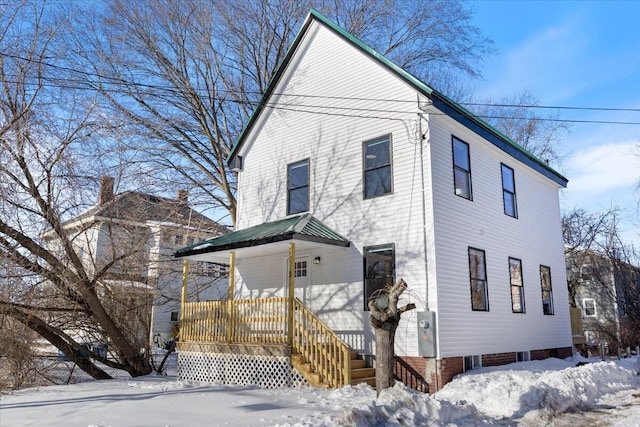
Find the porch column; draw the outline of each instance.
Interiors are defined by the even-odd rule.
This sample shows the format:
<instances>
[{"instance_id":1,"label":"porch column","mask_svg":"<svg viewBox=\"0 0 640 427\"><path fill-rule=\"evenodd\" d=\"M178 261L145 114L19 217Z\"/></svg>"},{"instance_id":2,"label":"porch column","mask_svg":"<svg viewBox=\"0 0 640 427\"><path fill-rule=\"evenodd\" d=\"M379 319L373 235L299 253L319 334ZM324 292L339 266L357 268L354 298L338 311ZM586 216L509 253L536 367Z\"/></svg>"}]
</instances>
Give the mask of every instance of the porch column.
<instances>
[{"instance_id":1,"label":"porch column","mask_svg":"<svg viewBox=\"0 0 640 427\"><path fill-rule=\"evenodd\" d=\"M236 258L236 254L233 250L230 254L229 269L229 273L228 300L234 300L235 284L235 272Z\"/></svg>"},{"instance_id":2,"label":"porch column","mask_svg":"<svg viewBox=\"0 0 640 427\"><path fill-rule=\"evenodd\" d=\"M181 292L181 299L179 331L179 337L181 341L187 340L183 333L186 327L185 321L186 317L185 310L186 310L187 296L188 279L189 269L189 260L184 258L183 265L182 285Z\"/></svg>"},{"instance_id":3,"label":"porch column","mask_svg":"<svg viewBox=\"0 0 640 427\"><path fill-rule=\"evenodd\" d=\"M293 332L293 311L294 301L295 279L295 243L289 243L288 260L288 305L287 303L288 311L288 345L291 349L293 345L294 330Z\"/></svg>"},{"instance_id":4,"label":"porch column","mask_svg":"<svg viewBox=\"0 0 640 427\"><path fill-rule=\"evenodd\" d=\"M235 289L235 279L236 255L235 251L231 251L230 254L229 267L228 290L227 311L228 315L227 322L227 338L228 342L233 342L234 338L235 324L236 326L235 313L234 299Z\"/></svg>"}]
</instances>

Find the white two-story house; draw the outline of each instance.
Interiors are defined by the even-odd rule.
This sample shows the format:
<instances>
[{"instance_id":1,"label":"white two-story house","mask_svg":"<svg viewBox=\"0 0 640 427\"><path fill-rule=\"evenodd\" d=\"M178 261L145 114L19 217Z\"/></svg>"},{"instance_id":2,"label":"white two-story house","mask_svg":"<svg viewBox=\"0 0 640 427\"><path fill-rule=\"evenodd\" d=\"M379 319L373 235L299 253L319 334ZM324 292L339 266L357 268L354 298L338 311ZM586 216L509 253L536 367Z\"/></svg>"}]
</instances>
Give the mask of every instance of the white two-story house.
<instances>
[{"instance_id":1,"label":"white two-story house","mask_svg":"<svg viewBox=\"0 0 640 427\"><path fill-rule=\"evenodd\" d=\"M402 278L409 284L402 301L416 303L417 310L404 313L395 339L399 378L407 369L415 381L426 383L432 392L440 388L456 374L479 365L491 365L571 354L571 337L558 193L568 182L562 175L459 105L399 67L320 14L311 12L228 158L238 177L238 231L181 249L175 256L188 259L231 263L233 275L228 300L247 301L274 298L298 298L281 319L290 350L279 355L304 353L310 339L295 318L303 305L354 352L374 363L376 350L366 302L382 288ZM182 344L182 376L204 379L193 361L207 354L217 361L246 350L210 344L217 339L213 335L192 339L201 346ZM228 331L220 341L248 342ZM343 383L355 383L356 370ZM243 320L256 333L256 322ZM254 343L269 342L253 334ZM322 353L324 339L316 346Z\"/></svg>"}]
</instances>

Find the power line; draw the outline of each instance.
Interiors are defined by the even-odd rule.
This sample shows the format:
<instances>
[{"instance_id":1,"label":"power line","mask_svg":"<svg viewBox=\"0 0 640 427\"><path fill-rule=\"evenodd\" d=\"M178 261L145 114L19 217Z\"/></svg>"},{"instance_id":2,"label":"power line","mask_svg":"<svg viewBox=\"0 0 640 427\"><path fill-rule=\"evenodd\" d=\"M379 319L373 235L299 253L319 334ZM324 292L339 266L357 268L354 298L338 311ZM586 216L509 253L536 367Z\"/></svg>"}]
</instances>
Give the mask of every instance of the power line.
<instances>
[{"instance_id":1,"label":"power line","mask_svg":"<svg viewBox=\"0 0 640 427\"><path fill-rule=\"evenodd\" d=\"M173 86L132 82L120 77L114 77L50 63L40 59L34 59L0 52L0 56L30 62L49 67L107 81L101 82L63 77L37 77L50 83L18 81L16 76L6 75L6 77L17 79L8 83L76 90L87 90L132 95L130 91L109 87L114 86L145 88L149 90L160 91L174 95L181 94L181 90ZM416 111L389 110L352 107L342 107L334 105L317 105L293 103L284 101L278 104L268 104L269 108L328 115L335 115L368 118L383 118L378 116L317 111L307 110L310 108L355 111L369 113L389 113L410 114ZM497 103L461 102L462 106L535 109L590 111L617 112L640 112L640 108L592 107L536 105ZM507 115L493 115L478 113L472 113L473 117L485 119L499 119L549 121L563 123L626 125L640 125L640 122L632 121L568 119L541 117L522 117ZM415 104L414 100L381 98L355 97L304 94L273 93L274 96L308 99L321 99L347 101L386 102ZM208 91L204 91L199 88L190 88L198 94L219 102L229 102L254 107L258 105L258 101L243 100L211 95ZM260 92L253 91L235 92L225 89L217 89L215 93L225 93L236 96L253 94L257 97L261 96ZM99 82L107 85L98 87ZM470 116L465 113L460 116Z\"/></svg>"}]
</instances>

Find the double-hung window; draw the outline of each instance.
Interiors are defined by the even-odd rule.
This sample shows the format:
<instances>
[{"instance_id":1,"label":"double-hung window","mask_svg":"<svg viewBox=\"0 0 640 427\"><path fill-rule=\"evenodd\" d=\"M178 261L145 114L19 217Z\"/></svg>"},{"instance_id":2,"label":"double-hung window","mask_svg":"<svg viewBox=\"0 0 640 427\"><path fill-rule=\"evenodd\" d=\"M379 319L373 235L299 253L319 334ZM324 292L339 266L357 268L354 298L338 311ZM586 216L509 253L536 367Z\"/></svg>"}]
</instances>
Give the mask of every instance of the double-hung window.
<instances>
[{"instance_id":1,"label":"double-hung window","mask_svg":"<svg viewBox=\"0 0 640 427\"><path fill-rule=\"evenodd\" d=\"M524 313L525 311L522 270L522 262L518 259L509 257L509 262L510 284L512 307L512 313Z\"/></svg>"},{"instance_id":2,"label":"double-hung window","mask_svg":"<svg viewBox=\"0 0 640 427\"><path fill-rule=\"evenodd\" d=\"M471 300L472 310L477 311L489 311L487 280L486 268L485 251L478 249L469 247L468 251L470 276Z\"/></svg>"},{"instance_id":3,"label":"double-hung window","mask_svg":"<svg viewBox=\"0 0 640 427\"><path fill-rule=\"evenodd\" d=\"M584 316L587 317L596 317L597 314L596 311L595 299L591 298L587 299L583 299L583 308Z\"/></svg>"},{"instance_id":4,"label":"double-hung window","mask_svg":"<svg viewBox=\"0 0 640 427\"><path fill-rule=\"evenodd\" d=\"M503 193L504 213L512 217L517 218L517 206L514 173L513 169L501 163L501 169Z\"/></svg>"},{"instance_id":5,"label":"double-hung window","mask_svg":"<svg viewBox=\"0 0 640 427\"><path fill-rule=\"evenodd\" d=\"M540 269L541 287L542 295L543 313L546 315L554 315L553 299L551 278L550 267L542 265L541 264Z\"/></svg>"},{"instance_id":6,"label":"double-hung window","mask_svg":"<svg viewBox=\"0 0 640 427\"><path fill-rule=\"evenodd\" d=\"M287 165L287 215L289 215L309 211L309 159Z\"/></svg>"},{"instance_id":7,"label":"double-hung window","mask_svg":"<svg viewBox=\"0 0 640 427\"><path fill-rule=\"evenodd\" d=\"M365 298L364 302L365 310L368 310L368 304L370 299L376 299L384 295L384 289L393 285L395 277L395 249L393 244L388 244L374 246L364 247L363 251L364 255L364 294Z\"/></svg>"},{"instance_id":8,"label":"double-hung window","mask_svg":"<svg viewBox=\"0 0 640 427\"><path fill-rule=\"evenodd\" d=\"M456 195L467 199L472 200L471 178L470 157L469 145L453 136L452 139L453 161L454 185L454 190Z\"/></svg>"},{"instance_id":9,"label":"double-hung window","mask_svg":"<svg viewBox=\"0 0 640 427\"><path fill-rule=\"evenodd\" d=\"M363 163L364 167L363 173L364 175L364 198L368 199L391 193L392 189L391 143L390 134L381 138L364 142L363 148L364 159Z\"/></svg>"}]
</instances>

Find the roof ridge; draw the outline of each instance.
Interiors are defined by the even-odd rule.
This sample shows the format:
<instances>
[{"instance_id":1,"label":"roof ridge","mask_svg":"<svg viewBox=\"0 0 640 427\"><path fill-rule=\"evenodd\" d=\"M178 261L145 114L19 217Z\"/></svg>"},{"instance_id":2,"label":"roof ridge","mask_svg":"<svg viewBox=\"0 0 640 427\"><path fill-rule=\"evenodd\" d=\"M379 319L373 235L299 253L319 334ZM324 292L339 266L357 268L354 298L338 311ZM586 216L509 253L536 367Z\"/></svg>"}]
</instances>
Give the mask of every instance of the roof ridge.
<instances>
[{"instance_id":1,"label":"roof ridge","mask_svg":"<svg viewBox=\"0 0 640 427\"><path fill-rule=\"evenodd\" d=\"M295 233L301 233L307 225L312 217L310 213L304 213L299 216L293 224L289 227L288 231Z\"/></svg>"}]
</instances>

